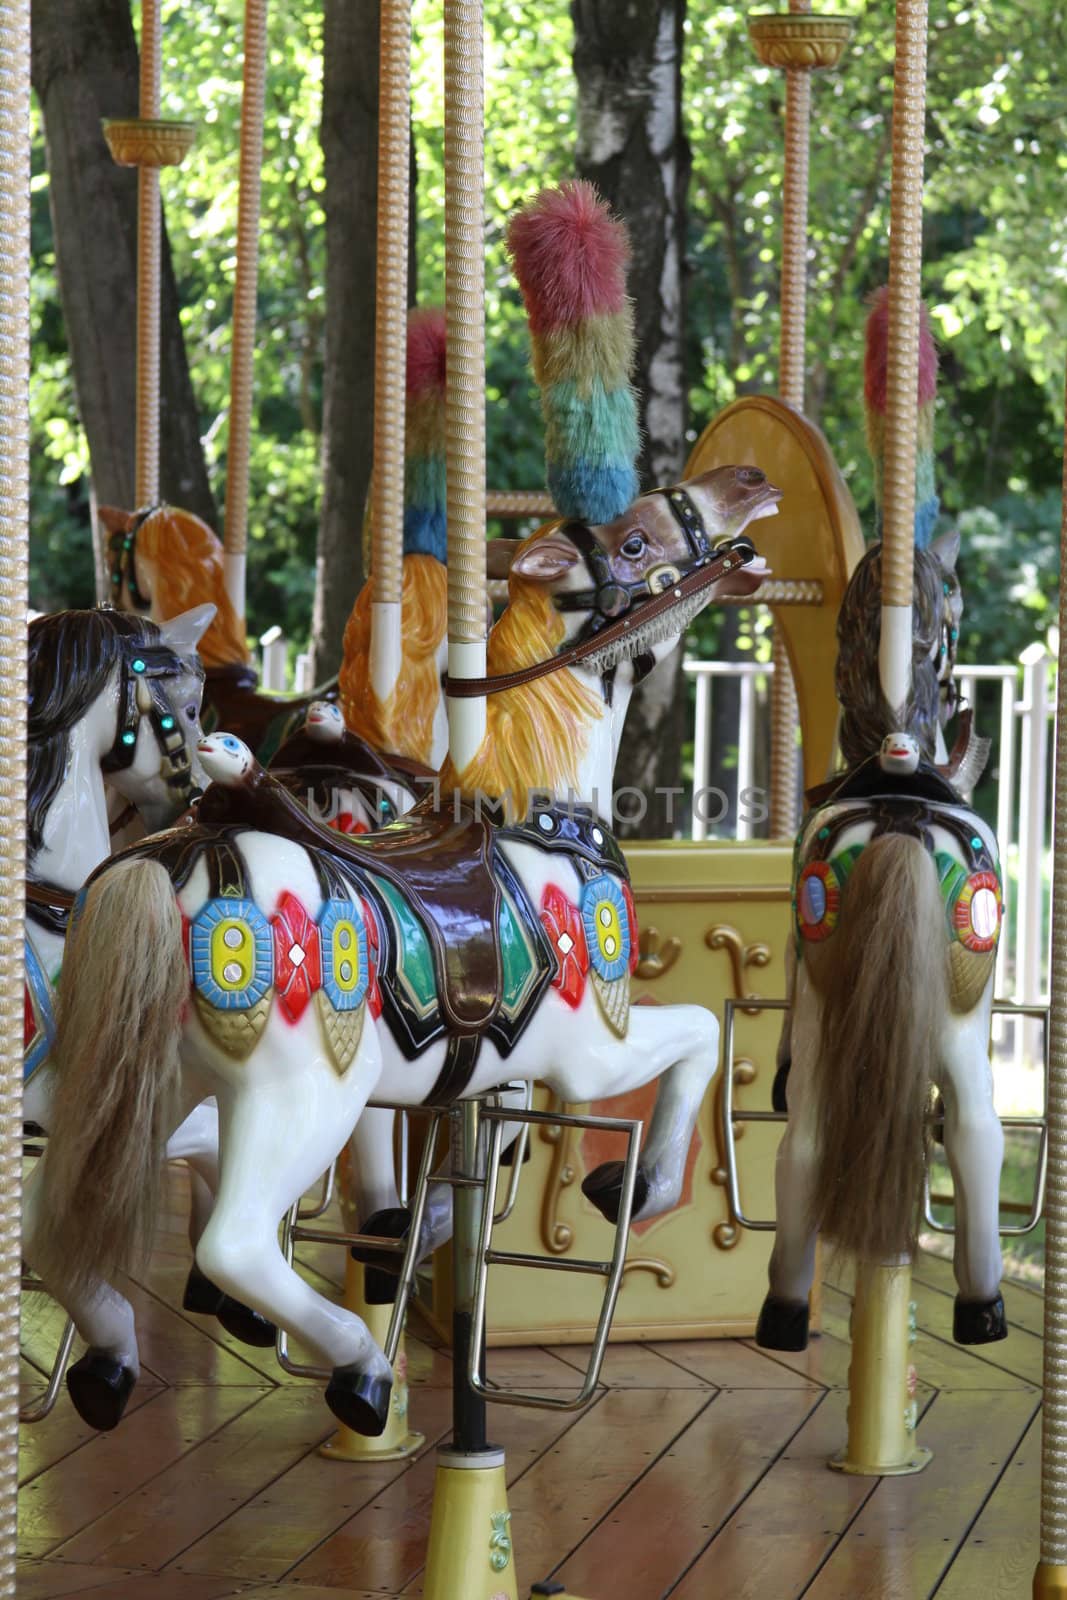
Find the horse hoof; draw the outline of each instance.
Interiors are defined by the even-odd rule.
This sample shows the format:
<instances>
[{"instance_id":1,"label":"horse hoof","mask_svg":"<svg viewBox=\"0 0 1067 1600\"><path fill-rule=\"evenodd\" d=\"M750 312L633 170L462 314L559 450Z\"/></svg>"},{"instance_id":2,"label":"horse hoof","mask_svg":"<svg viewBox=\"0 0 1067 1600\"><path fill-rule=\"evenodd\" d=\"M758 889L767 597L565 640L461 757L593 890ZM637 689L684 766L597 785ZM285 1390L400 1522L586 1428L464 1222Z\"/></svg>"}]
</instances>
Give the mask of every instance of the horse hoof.
<instances>
[{"instance_id":1,"label":"horse hoof","mask_svg":"<svg viewBox=\"0 0 1067 1600\"><path fill-rule=\"evenodd\" d=\"M276 1339L276 1329L273 1323L259 1312L224 1293L215 1314L221 1326L234 1337L247 1346L265 1349L274 1347Z\"/></svg>"},{"instance_id":2,"label":"horse hoof","mask_svg":"<svg viewBox=\"0 0 1067 1600\"><path fill-rule=\"evenodd\" d=\"M980 1345L1000 1341L1008 1336L1008 1328L1002 1295L997 1294L992 1300L978 1302L966 1301L957 1296L954 1306L953 1335L956 1342L962 1345Z\"/></svg>"},{"instance_id":3,"label":"horse hoof","mask_svg":"<svg viewBox=\"0 0 1067 1600\"><path fill-rule=\"evenodd\" d=\"M807 1302L795 1303L768 1296L762 1305L754 1341L762 1348L781 1351L800 1352L808 1347L809 1307Z\"/></svg>"},{"instance_id":4,"label":"horse hoof","mask_svg":"<svg viewBox=\"0 0 1067 1600\"><path fill-rule=\"evenodd\" d=\"M80 1417L97 1431L109 1431L115 1428L121 1419L136 1381L133 1369L101 1351L90 1349L68 1371L66 1380L71 1400Z\"/></svg>"},{"instance_id":5,"label":"horse hoof","mask_svg":"<svg viewBox=\"0 0 1067 1600\"><path fill-rule=\"evenodd\" d=\"M365 1234L391 1240L406 1241L410 1231L412 1217L408 1208L396 1207L381 1210L372 1214L360 1231ZM395 1281L400 1276L402 1257L399 1252L377 1251L371 1246L356 1246L351 1247L352 1258L374 1271L375 1275L384 1274ZM388 1301L373 1301L370 1303L389 1303L395 1296L395 1291ZM370 1273L365 1281L369 1284Z\"/></svg>"},{"instance_id":6,"label":"horse hoof","mask_svg":"<svg viewBox=\"0 0 1067 1600\"><path fill-rule=\"evenodd\" d=\"M624 1164L621 1160L605 1162L586 1176L581 1186L584 1195L608 1221L614 1224L618 1222L621 1207ZM636 1176L631 1216L638 1219L649 1194L649 1185L647 1177L639 1164Z\"/></svg>"},{"instance_id":7,"label":"horse hoof","mask_svg":"<svg viewBox=\"0 0 1067 1600\"><path fill-rule=\"evenodd\" d=\"M351 1366L334 1369L325 1393L326 1403L341 1423L355 1432L367 1437L378 1437L383 1433L388 1422L392 1380L388 1377L376 1377Z\"/></svg>"},{"instance_id":8,"label":"horse hoof","mask_svg":"<svg viewBox=\"0 0 1067 1600\"><path fill-rule=\"evenodd\" d=\"M183 1310L201 1315L217 1315L226 1296L194 1263L186 1280L182 1303Z\"/></svg>"}]
</instances>

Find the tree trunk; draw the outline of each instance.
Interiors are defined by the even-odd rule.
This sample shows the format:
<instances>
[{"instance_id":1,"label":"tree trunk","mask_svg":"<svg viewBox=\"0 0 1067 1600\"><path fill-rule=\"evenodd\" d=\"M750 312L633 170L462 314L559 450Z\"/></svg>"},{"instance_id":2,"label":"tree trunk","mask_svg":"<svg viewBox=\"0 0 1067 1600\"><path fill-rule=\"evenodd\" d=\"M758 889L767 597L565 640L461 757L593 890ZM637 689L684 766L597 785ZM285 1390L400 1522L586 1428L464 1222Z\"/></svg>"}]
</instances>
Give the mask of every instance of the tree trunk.
<instances>
[{"instance_id":1,"label":"tree trunk","mask_svg":"<svg viewBox=\"0 0 1067 1600\"><path fill-rule=\"evenodd\" d=\"M362 526L372 467L373 439L377 206L378 80L380 11L378 0L324 0L324 75L321 138L324 155L327 272L323 420L323 500L318 542L312 641L314 673L320 679L336 670L342 658L344 628L364 576ZM415 160L412 146L409 216L409 302L415 294Z\"/></svg>"},{"instance_id":2,"label":"tree trunk","mask_svg":"<svg viewBox=\"0 0 1067 1600\"><path fill-rule=\"evenodd\" d=\"M637 333L636 383L644 442L640 467L645 488L676 481L685 462L686 387L683 363L683 266L686 196L690 162L681 116L681 71L686 0L571 0L575 32L574 63L578 87L577 166L629 225L633 252L630 277ZM633 697L617 765L616 784L638 789L646 801L644 813L632 823L620 822L620 832L652 838L670 834L678 822L678 803L665 792L679 783L680 751L686 730L687 703L680 647Z\"/></svg>"},{"instance_id":3,"label":"tree trunk","mask_svg":"<svg viewBox=\"0 0 1067 1600\"><path fill-rule=\"evenodd\" d=\"M32 82L43 111L57 269L80 414L90 449L95 500L132 508L134 492L137 193L137 173L114 165L101 130L102 117L138 114L139 65L129 0L32 0ZM168 241L164 233L162 260L160 489L163 497L215 523L216 511L203 456L199 417L187 363Z\"/></svg>"}]
</instances>

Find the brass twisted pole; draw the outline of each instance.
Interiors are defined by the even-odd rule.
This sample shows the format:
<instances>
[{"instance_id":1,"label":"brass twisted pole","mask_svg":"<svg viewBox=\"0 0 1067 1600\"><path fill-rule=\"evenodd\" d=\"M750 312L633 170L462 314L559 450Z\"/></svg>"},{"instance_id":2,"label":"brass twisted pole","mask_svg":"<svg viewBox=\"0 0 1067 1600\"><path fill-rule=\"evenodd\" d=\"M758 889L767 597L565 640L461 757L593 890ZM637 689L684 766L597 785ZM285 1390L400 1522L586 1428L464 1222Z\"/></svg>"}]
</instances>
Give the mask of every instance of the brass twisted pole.
<instances>
[{"instance_id":1,"label":"brass twisted pole","mask_svg":"<svg viewBox=\"0 0 1067 1600\"><path fill-rule=\"evenodd\" d=\"M922 224L927 36L927 0L897 0L892 133L892 167L888 315L887 404L884 462L882 566L882 618L879 661L882 690L891 708L902 708L910 691L915 502L916 426L921 298Z\"/></svg>"},{"instance_id":2,"label":"brass twisted pole","mask_svg":"<svg viewBox=\"0 0 1067 1600\"><path fill-rule=\"evenodd\" d=\"M244 58L239 170L239 189L231 362L230 406L224 536L224 561L227 590L239 617L246 615L246 565L251 417L252 413L261 182L267 42L267 0L246 0L244 18Z\"/></svg>"},{"instance_id":3,"label":"brass twisted pole","mask_svg":"<svg viewBox=\"0 0 1067 1600\"><path fill-rule=\"evenodd\" d=\"M26 711L27 680L26 647L29 453L28 424L29 341L30 0L0 0L0 297L0 660L5 690L4 718L0 731L0 860L4 891L0 905L0 1243L0 1584L5 1595L15 1595L19 1337L24 883L25 871Z\"/></svg>"},{"instance_id":4,"label":"brass twisted pole","mask_svg":"<svg viewBox=\"0 0 1067 1600\"><path fill-rule=\"evenodd\" d=\"M487 597L485 535L484 135L484 53L482 0L445 0L445 193L447 373L446 419L449 673L456 678L485 675ZM449 700L450 751L456 771L462 774L479 746L485 725L485 699Z\"/></svg>"},{"instance_id":5,"label":"brass twisted pole","mask_svg":"<svg viewBox=\"0 0 1067 1600\"><path fill-rule=\"evenodd\" d=\"M1067 670L1063 640L1067 639L1067 585L1060 580L1059 655L1051 924L1051 984L1049 1021L1048 1160L1045 1201L1045 1275L1040 1534L1040 1557L1033 1584L1035 1600L1067 1595ZM1064 500L1061 521L1061 573L1067 574L1067 428L1064 443Z\"/></svg>"},{"instance_id":6,"label":"brass twisted pole","mask_svg":"<svg viewBox=\"0 0 1067 1600\"><path fill-rule=\"evenodd\" d=\"M372 528L371 684L383 706L395 688L401 660L401 616L404 504L408 258L410 74L411 23L410 0L382 0L380 23L378 190Z\"/></svg>"},{"instance_id":7,"label":"brass twisted pole","mask_svg":"<svg viewBox=\"0 0 1067 1600\"><path fill-rule=\"evenodd\" d=\"M135 503L140 508L159 501L160 349L160 319L162 227L159 166L146 163L138 166L138 234L136 364ZM141 118L154 121L160 118L161 93L162 21L160 0L142 0L141 21L139 109Z\"/></svg>"}]
</instances>

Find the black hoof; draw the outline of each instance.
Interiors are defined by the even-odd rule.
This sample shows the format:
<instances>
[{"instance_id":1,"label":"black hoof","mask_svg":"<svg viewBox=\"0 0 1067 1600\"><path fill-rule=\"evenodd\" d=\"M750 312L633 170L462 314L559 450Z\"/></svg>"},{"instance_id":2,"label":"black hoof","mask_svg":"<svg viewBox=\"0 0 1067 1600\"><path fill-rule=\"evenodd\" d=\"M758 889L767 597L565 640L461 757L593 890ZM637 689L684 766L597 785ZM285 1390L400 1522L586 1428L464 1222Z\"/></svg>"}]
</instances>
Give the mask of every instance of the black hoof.
<instances>
[{"instance_id":1,"label":"black hoof","mask_svg":"<svg viewBox=\"0 0 1067 1600\"><path fill-rule=\"evenodd\" d=\"M586 1176L581 1185L582 1192L609 1222L617 1224L621 1207L624 1162L617 1160L604 1163ZM634 1190L632 1217L637 1220L648 1197L649 1191L648 1179L639 1165Z\"/></svg>"},{"instance_id":2,"label":"black hoof","mask_svg":"<svg viewBox=\"0 0 1067 1600\"><path fill-rule=\"evenodd\" d=\"M374 1377L353 1367L335 1368L325 1392L326 1403L341 1423L355 1432L368 1437L379 1437L384 1431L388 1420L392 1382L390 1378Z\"/></svg>"},{"instance_id":3,"label":"black hoof","mask_svg":"<svg viewBox=\"0 0 1067 1600\"><path fill-rule=\"evenodd\" d=\"M993 1300L979 1302L965 1301L957 1297L954 1305L953 1336L956 1342L965 1345L980 1345L999 1341L1009 1336L1003 1299L999 1293Z\"/></svg>"},{"instance_id":4,"label":"black hoof","mask_svg":"<svg viewBox=\"0 0 1067 1600\"><path fill-rule=\"evenodd\" d=\"M220 1325L229 1333L247 1346L266 1349L275 1347L276 1326L261 1313L224 1293L215 1312Z\"/></svg>"},{"instance_id":5,"label":"black hoof","mask_svg":"<svg viewBox=\"0 0 1067 1600\"><path fill-rule=\"evenodd\" d=\"M807 1348L809 1324L809 1306L807 1302L795 1303L768 1296L763 1303L757 1325L755 1341L762 1348L781 1351L800 1352Z\"/></svg>"},{"instance_id":6,"label":"black hoof","mask_svg":"<svg viewBox=\"0 0 1067 1600\"><path fill-rule=\"evenodd\" d=\"M515 1154L518 1144L518 1137L502 1152L500 1166L510 1168L514 1166ZM529 1139L526 1139L523 1157L523 1166L533 1158Z\"/></svg>"},{"instance_id":7,"label":"black hoof","mask_svg":"<svg viewBox=\"0 0 1067 1600\"><path fill-rule=\"evenodd\" d=\"M351 1256L367 1268L364 1283L366 1298L370 1304L391 1304L395 1298L396 1282L400 1275L403 1256L398 1252L376 1251L371 1247L352 1246ZM399 1241L407 1241L412 1219L410 1211L402 1207L382 1209L373 1214L360 1229L362 1233Z\"/></svg>"},{"instance_id":8,"label":"black hoof","mask_svg":"<svg viewBox=\"0 0 1067 1600\"><path fill-rule=\"evenodd\" d=\"M90 1349L68 1370L66 1381L71 1399L80 1417L92 1427L100 1431L109 1431L115 1428L121 1419L136 1381L134 1370L101 1351Z\"/></svg>"},{"instance_id":9,"label":"black hoof","mask_svg":"<svg viewBox=\"0 0 1067 1600\"><path fill-rule=\"evenodd\" d=\"M771 1092L772 1108L776 1113L783 1114L788 1113L787 1088L788 1077L791 1067L791 1059L778 1066L773 1082Z\"/></svg>"},{"instance_id":10,"label":"black hoof","mask_svg":"<svg viewBox=\"0 0 1067 1600\"><path fill-rule=\"evenodd\" d=\"M191 1268L186 1282L182 1304L184 1310L201 1315L217 1315L225 1297L224 1293L194 1264Z\"/></svg>"}]
</instances>

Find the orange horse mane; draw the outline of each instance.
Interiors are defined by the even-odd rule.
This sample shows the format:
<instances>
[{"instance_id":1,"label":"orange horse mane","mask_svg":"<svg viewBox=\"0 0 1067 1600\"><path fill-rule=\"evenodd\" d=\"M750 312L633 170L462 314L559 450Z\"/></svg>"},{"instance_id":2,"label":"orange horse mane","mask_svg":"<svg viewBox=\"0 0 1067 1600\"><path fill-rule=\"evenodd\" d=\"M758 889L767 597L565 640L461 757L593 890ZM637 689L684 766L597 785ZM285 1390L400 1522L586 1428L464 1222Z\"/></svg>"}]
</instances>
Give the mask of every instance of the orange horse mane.
<instances>
[{"instance_id":1,"label":"orange horse mane","mask_svg":"<svg viewBox=\"0 0 1067 1600\"><path fill-rule=\"evenodd\" d=\"M432 745L434 718L440 692L437 653L447 627L447 576L444 566L431 555L414 554L404 557L401 605L402 633L402 660L397 684L385 705L377 697L370 682L370 635L372 584L368 579L358 595L344 632L344 661L339 674L340 704L348 729L376 749L427 763Z\"/></svg>"}]
</instances>

